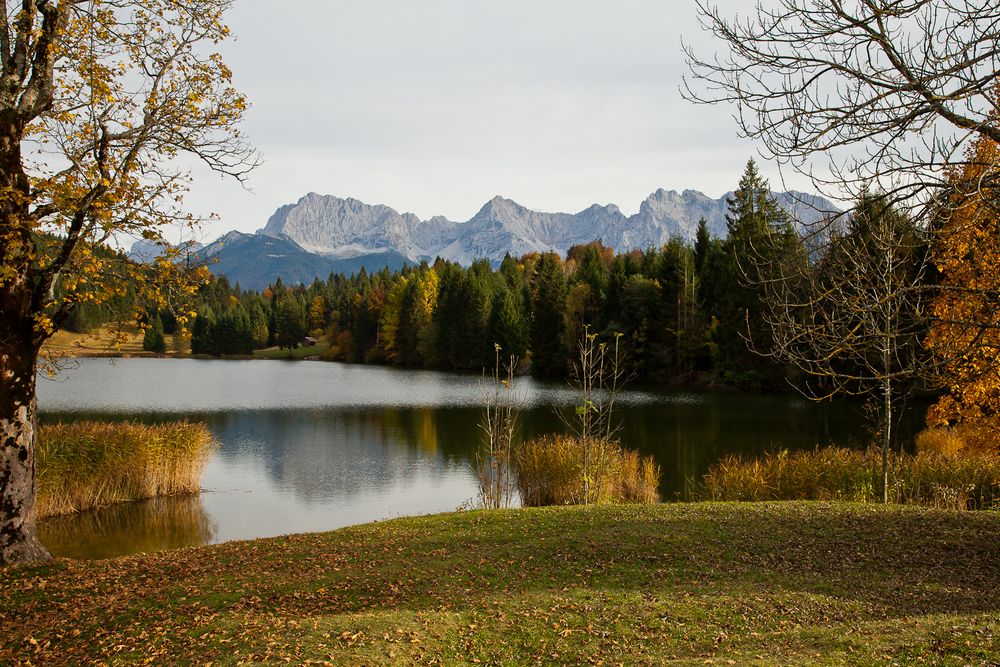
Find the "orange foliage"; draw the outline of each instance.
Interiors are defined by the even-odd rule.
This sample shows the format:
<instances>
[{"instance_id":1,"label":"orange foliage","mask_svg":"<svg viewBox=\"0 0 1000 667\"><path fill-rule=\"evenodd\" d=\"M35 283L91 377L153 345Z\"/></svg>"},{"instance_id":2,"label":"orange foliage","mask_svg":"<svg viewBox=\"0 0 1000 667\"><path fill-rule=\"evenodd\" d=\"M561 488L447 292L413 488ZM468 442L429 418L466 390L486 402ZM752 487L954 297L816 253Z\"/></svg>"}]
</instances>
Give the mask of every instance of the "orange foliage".
<instances>
[{"instance_id":1,"label":"orange foliage","mask_svg":"<svg viewBox=\"0 0 1000 667\"><path fill-rule=\"evenodd\" d=\"M950 175L953 192L938 232L939 236L933 252L933 260L941 274L940 290L932 305L932 315L935 321L927 340L927 347L937 355L944 369L945 386L949 392L928 411L928 423L933 426L966 423L995 427L1000 424L1000 367L1000 314L996 296L1000 290L1000 211L997 206L995 181L1000 175L1000 146L981 136L970 148L965 162Z\"/></svg>"}]
</instances>

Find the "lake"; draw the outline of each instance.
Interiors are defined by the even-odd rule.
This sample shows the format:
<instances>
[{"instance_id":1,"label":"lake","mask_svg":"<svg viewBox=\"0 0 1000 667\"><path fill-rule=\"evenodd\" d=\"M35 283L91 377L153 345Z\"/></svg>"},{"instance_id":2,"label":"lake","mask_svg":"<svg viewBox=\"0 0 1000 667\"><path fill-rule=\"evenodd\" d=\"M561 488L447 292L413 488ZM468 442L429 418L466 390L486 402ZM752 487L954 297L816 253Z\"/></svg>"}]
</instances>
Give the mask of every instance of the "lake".
<instances>
[{"instance_id":1,"label":"lake","mask_svg":"<svg viewBox=\"0 0 1000 667\"><path fill-rule=\"evenodd\" d=\"M55 379L39 377L39 405L43 422L91 419L155 422L183 418L205 421L219 444L202 477L204 492L198 497L159 499L38 522L41 539L55 555L93 558L334 528L400 516L440 512L475 506L477 491L472 467L478 442L482 394L478 376L333 363L247 360L139 359L84 359L68 362ZM779 448L807 448L830 443L859 444L865 437L859 404L848 402L815 404L794 395L758 395L724 392L657 391L632 388L623 395L618 412L623 444L656 457L664 472L660 490L665 501L685 497L690 482L704 473L710 464L728 453L758 454ZM575 395L564 385L517 378L516 385L523 404L519 430L523 437L565 429L555 410L571 414Z\"/></svg>"}]
</instances>

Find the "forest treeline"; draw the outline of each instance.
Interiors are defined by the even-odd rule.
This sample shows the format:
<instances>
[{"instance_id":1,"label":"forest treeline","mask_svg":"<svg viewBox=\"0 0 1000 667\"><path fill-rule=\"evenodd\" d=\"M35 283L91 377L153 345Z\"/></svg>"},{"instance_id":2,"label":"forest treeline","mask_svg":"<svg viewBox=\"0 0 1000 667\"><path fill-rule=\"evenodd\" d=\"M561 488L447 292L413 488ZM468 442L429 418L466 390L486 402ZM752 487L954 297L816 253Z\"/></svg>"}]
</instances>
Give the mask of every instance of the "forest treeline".
<instances>
[{"instance_id":1,"label":"forest treeline","mask_svg":"<svg viewBox=\"0 0 1000 667\"><path fill-rule=\"evenodd\" d=\"M538 377L566 377L585 329L604 339L621 332L631 376L640 382L685 383L702 380L749 387L776 386L782 381L784 368L749 351L746 339L753 329L761 303L752 290L741 287L738 263L742 245L753 242L753 235L780 228L791 239L798 239L783 212L770 198L768 186L752 166L730 202L728 239L712 238L703 219L693 245L676 238L662 247L617 254L598 241L571 247L564 258L555 253L532 253L517 258L506 256L497 267L482 259L468 267L442 260L391 272L333 275L308 285L284 285L280 280L261 293L243 290L218 276L200 290L198 313L192 327L191 349L194 354L245 354L266 346L294 347L307 336L325 337L331 346L324 357L334 360L476 372L495 363L495 344ZM168 316L160 325L169 334L173 325Z\"/></svg>"}]
</instances>

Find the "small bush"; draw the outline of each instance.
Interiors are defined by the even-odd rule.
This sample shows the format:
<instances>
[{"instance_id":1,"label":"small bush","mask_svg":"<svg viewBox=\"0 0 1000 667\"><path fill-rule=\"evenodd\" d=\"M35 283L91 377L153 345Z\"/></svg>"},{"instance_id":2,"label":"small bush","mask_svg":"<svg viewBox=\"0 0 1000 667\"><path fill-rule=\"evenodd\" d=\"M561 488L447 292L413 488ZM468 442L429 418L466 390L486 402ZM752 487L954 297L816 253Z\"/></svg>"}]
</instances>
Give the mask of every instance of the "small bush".
<instances>
[{"instance_id":1,"label":"small bush","mask_svg":"<svg viewBox=\"0 0 1000 667\"><path fill-rule=\"evenodd\" d=\"M38 480L36 510L39 517L91 510L119 502L170 495L200 492L202 472L214 444L206 425L182 421L151 426L134 423L85 422L41 426L37 451Z\"/></svg>"},{"instance_id":2,"label":"small bush","mask_svg":"<svg viewBox=\"0 0 1000 667\"><path fill-rule=\"evenodd\" d=\"M876 447L866 451L828 447L811 451L789 452L785 450L759 458L747 460L737 456L729 456L712 466L704 477L699 496L717 500L822 500L841 499L862 502L873 502L880 496L881 452ZM937 434L925 438L922 450L916 455L892 453L889 458L890 487L889 494L891 502L957 509L986 509L1000 505L1000 459L994 455L968 451L956 454L945 454L940 451L955 451L952 443Z\"/></svg>"},{"instance_id":3,"label":"small bush","mask_svg":"<svg viewBox=\"0 0 1000 667\"><path fill-rule=\"evenodd\" d=\"M559 435L545 435L530 441L517 448L514 458L518 489L524 506L582 504L584 491L583 444L578 438ZM642 457L636 452L622 448L616 441L594 440L591 445L591 487L592 503L654 503L660 500L658 489L661 472L652 456Z\"/></svg>"}]
</instances>

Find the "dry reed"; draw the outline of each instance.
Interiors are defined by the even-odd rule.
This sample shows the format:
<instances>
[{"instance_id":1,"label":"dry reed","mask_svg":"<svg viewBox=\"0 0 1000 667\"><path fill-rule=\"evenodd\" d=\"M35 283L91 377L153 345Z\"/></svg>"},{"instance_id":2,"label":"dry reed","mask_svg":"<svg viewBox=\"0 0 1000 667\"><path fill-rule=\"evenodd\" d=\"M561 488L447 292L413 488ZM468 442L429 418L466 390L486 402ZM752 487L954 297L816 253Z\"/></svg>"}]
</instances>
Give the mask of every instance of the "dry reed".
<instances>
[{"instance_id":1,"label":"dry reed","mask_svg":"<svg viewBox=\"0 0 1000 667\"><path fill-rule=\"evenodd\" d=\"M36 511L39 518L101 508L115 503L164 496L200 492L202 472L213 447L212 436L204 424L181 421L155 425L131 423L86 422L48 425L41 427L37 452L38 479Z\"/></svg>"},{"instance_id":2,"label":"dry reed","mask_svg":"<svg viewBox=\"0 0 1000 667\"><path fill-rule=\"evenodd\" d=\"M1000 455L1000 431L995 424L985 423L980 424L964 423L953 426L928 428L916 436L916 443L918 454L924 452L948 455L963 454L987 454Z\"/></svg>"},{"instance_id":3,"label":"dry reed","mask_svg":"<svg viewBox=\"0 0 1000 667\"><path fill-rule=\"evenodd\" d=\"M865 451L833 447L827 447L809 451L790 452L785 450L759 458L747 460L737 456L728 456L712 466L704 477L699 495L715 500L757 501L762 500L824 500L839 499L862 502L872 502L881 499L881 452L876 447ZM890 502L954 509L989 509L1000 505L1000 457L987 453L964 451L948 454L930 450L926 448L917 454L891 453L889 458ZM954 447L946 442L941 448L951 452Z\"/></svg>"},{"instance_id":4,"label":"dry reed","mask_svg":"<svg viewBox=\"0 0 1000 667\"><path fill-rule=\"evenodd\" d=\"M579 438L559 435L545 435L525 443L516 449L514 459L518 486L523 506L582 504L584 500L584 448ZM590 503L654 503L660 500L658 489L661 474L659 466L651 456L643 457L613 441L595 440L590 443Z\"/></svg>"}]
</instances>

